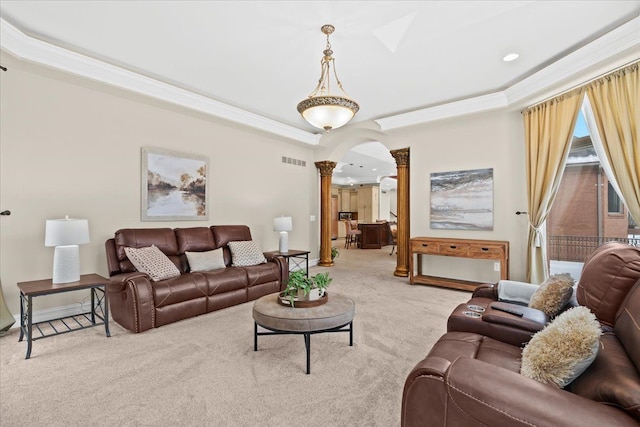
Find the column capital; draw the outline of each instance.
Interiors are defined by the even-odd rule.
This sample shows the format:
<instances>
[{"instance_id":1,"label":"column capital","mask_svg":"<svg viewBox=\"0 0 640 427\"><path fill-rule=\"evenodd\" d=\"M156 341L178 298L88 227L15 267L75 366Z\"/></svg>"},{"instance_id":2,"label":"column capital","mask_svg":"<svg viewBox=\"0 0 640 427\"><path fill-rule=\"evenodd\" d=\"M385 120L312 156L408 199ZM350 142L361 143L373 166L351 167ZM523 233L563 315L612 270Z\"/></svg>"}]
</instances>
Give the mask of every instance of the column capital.
<instances>
[{"instance_id":1,"label":"column capital","mask_svg":"<svg viewBox=\"0 0 640 427\"><path fill-rule=\"evenodd\" d=\"M315 162L315 164L316 168L320 171L320 175L323 176L327 176L331 177L333 169L336 167L337 163L336 162L325 160L327 161L321 161Z\"/></svg>"},{"instance_id":2,"label":"column capital","mask_svg":"<svg viewBox=\"0 0 640 427\"><path fill-rule=\"evenodd\" d=\"M393 156L396 161L397 166L408 166L409 164L409 152L410 150L408 146L407 148L405 148L394 150L390 150L390 154Z\"/></svg>"}]
</instances>

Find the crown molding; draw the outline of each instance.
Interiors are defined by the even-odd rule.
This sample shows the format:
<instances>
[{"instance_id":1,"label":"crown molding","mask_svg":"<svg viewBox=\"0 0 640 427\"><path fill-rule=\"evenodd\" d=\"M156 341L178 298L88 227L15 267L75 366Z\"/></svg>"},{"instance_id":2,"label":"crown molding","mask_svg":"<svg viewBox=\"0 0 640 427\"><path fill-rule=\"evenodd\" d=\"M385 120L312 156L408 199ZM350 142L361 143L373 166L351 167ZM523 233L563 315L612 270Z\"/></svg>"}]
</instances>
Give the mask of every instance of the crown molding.
<instances>
[{"instance_id":1,"label":"crown molding","mask_svg":"<svg viewBox=\"0 0 640 427\"><path fill-rule=\"evenodd\" d=\"M322 134L315 134L215 100L195 93L36 39L25 34L0 17L0 47L18 58L98 81L167 102L297 141L312 145L319 145ZM636 17L592 42L506 89L501 91L374 120L383 132L390 130L476 113L511 107L515 104L527 102L532 104L551 92L558 93L558 85L570 86L584 83L593 76L595 67L611 66L612 59L628 51L640 59L640 17Z\"/></svg>"},{"instance_id":2,"label":"crown molding","mask_svg":"<svg viewBox=\"0 0 640 427\"><path fill-rule=\"evenodd\" d=\"M532 104L539 101L532 98L555 87L555 94L570 87L585 83L590 79L596 77L602 70L589 71L605 63L611 69L630 61L626 57L622 64L611 64L611 60L618 55L628 52L635 52L635 58L640 60L640 17L636 17L583 47L567 55L527 78L513 85L504 91L510 105L522 102L527 100ZM563 82L566 87L557 89ZM540 99L546 95L541 95Z\"/></svg>"},{"instance_id":3,"label":"crown molding","mask_svg":"<svg viewBox=\"0 0 640 427\"><path fill-rule=\"evenodd\" d=\"M18 58L111 85L210 115L311 145L318 145L321 135L311 133L215 100L195 93L89 57L28 36L0 17L0 47Z\"/></svg>"},{"instance_id":4,"label":"crown molding","mask_svg":"<svg viewBox=\"0 0 640 427\"><path fill-rule=\"evenodd\" d=\"M609 61L608 66L615 68L611 63L611 59L625 52L635 51L635 58L640 60L640 17L636 17L585 46L573 52L523 80L502 91L490 94L392 116L375 120L384 131L405 127L463 115L510 107L515 104L527 101L531 103L535 103L534 97L554 88L556 94L558 84L564 82L568 86L585 83L588 79L596 76L586 76L586 70L592 69ZM630 58L624 58L627 63Z\"/></svg>"},{"instance_id":5,"label":"crown molding","mask_svg":"<svg viewBox=\"0 0 640 427\"><path fill-rule=\"evenodd\" d=\"M507 107L508 103L504 92L496 92L494 93L449 103L388 117L374 120L380 127L382 131L390 130L455 117L474 113L494 110Z\"/></svg>"}]
</instances>

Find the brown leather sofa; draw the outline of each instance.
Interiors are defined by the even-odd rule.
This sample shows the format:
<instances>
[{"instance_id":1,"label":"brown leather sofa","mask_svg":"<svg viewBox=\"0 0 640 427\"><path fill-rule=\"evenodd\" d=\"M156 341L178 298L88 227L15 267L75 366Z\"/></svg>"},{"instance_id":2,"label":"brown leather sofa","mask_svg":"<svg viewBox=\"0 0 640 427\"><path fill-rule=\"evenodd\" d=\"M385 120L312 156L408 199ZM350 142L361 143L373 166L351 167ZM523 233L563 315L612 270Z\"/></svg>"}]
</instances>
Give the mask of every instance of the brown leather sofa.
<instances>
[{"instance_id":1,"label":"brown leather sofa","mask_svg":"<svg viewBox=\"0 0 640 427\"><path fill-rule=\"evenodd\" d=\"M288 278L288 264L282 256L265 256L268 262L257 265L242 267L233 267L228 243L232 241L245 241L252 240L249 228L243 225L218 225L210 227L122 229L115 232L115 237L107 240L105 244L110 280L106 290L112 319L125 328L136 333L177 321L249 301L271 293L282 291ZM151 281L148 275L137 271L127 257L124 247L141 248L156 245L179 268L180 276L155 282ZM224 260L227 267L210 271L190 272L186 252L203 252L223 247Z\"/></svg>"},{"instance_id":2,"label":"brown leather sofa","mask_svg":"<svg viewBox=\"0 0 640 427\"><path fill-rule=\"evenodd\" d=\"M600 349L594 362L578 378L563 389L530 379L520 374L522 347L534 332L530 326L531 319L525 319L521 325L515 319L510 326L504 322L467 323L473 331L462 331L464 325L458 320L453 322L455 330L443 335L424 359L415 366L406 379L403 395L401 421L403 426L640 426L640 249L619 243L608 243L597 249L586 262L577 289L577 303L589 308L600 321L603 331L600 341ZM491 304L495 299L494 290L489 287L483 289L470 300L475 304ZM545 318L537 318L536 322L546 322Z\"/></svg>"}]
</instances>

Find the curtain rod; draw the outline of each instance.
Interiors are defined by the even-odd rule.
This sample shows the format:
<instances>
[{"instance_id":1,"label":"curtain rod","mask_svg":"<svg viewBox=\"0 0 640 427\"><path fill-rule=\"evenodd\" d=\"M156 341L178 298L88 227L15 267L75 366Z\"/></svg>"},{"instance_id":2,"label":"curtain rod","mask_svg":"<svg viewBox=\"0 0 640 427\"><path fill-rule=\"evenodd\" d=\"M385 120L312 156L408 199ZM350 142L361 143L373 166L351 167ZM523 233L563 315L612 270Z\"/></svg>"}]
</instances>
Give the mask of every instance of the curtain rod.
<instances>
[{"instance_id":1,"label":"curtain rod","mask_svg":"<svg viewBox=\"0 0 640 427\"><path fill-rule=\"evenodd\" d=\"M550 100L559 97L579 88L583 87L601 78L630 66L636 63L640 63L640 59L635 59L631 61L612 70L603 73L586 81L575 85L561 92L548 97L526 108L522 111L526 111L537 106L549 101Z\"/></svg>"}]
</instances>

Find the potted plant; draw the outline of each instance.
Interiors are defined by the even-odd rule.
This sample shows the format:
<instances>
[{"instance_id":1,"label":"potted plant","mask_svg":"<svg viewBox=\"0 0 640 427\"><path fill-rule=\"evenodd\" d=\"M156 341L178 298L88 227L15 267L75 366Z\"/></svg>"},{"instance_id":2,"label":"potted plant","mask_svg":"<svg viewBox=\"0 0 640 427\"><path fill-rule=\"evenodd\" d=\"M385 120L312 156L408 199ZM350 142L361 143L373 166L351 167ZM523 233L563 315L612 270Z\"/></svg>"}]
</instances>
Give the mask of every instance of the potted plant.
<instances>
[{"instance_id":1,"label":"potted plant","mask_svg":"<svg viewBox=\"0 0 640 427\"><path fill-rule=\"evenodd\" d=\"M287 298L293 308L295 300L300 301L306 300L309 301L320 299L324 294L326 289L332 281L328 272L323 273L319 273L314 276L308 277L304 270L297 270L290 273L286 288L282 293L282 297Z\"/></svg>"},{"instance_id":2,"label":"potted plant","mask_svg":"<svg viewBox=\"0 0 640 427\"><path fill-rule=\"evenodd\" d=\"M331 259L332 261L336 258L339 257L339 253L340 254L337 246L333 246L331 249Z\"/></svg>"}]
</instances>

